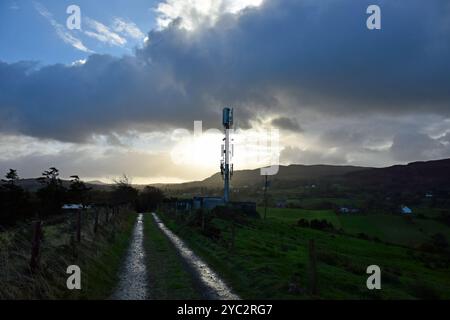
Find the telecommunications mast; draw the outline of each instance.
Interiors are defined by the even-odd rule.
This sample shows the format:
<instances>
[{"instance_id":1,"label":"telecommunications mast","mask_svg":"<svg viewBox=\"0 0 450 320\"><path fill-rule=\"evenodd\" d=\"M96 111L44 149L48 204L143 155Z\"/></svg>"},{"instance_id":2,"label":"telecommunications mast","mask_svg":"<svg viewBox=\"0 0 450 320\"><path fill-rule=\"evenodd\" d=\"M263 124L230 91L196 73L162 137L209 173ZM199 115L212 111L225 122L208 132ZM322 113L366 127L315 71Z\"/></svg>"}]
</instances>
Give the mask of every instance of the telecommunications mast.
<instances>
[{"instance_id":1,"label":"telecommunications mast","mask_svg":"<svg viewBox=\"0 0 450 320\"><path fill-rule=\"evenodd\" d=\"M223 108L223 118L222 123L224 127L225 134L224 143L221 149L222 158L220 164L221 174L224 181L224 201L226 204L229 200L230 179L233 173L233 166L231 163L231 158L233 155L233 147L230 143L230 130L233 125L233 108Z\"/></svg>"}]
</instances>

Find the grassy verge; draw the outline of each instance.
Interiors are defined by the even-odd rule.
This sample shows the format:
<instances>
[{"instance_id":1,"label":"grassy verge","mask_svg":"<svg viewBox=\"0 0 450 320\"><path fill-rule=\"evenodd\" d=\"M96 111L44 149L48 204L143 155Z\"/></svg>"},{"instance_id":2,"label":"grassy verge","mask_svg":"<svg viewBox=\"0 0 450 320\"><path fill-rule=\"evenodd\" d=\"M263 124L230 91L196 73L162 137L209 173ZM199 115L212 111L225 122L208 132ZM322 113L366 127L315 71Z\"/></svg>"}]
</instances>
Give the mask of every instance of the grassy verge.
<instances>
[{"instance_id":1,"label":"grassy verge","mask_svg":"<svg viewBox=\"0 0 450 320\"><path fill-rule=\"evenodd\" d=\"M132 233L136 220L136 214L130 214L125 217L113 239L109 236L107 240L102 243L97 243L98 245L93 251L88 249L91 253L86 255L81 262L82 270L85 270L83 277L84 283L83 289L80 294L76 293L71 297L86 299L106 299L110 297L119 280L119 272L125 255L128 248Z\"/></svg>"},{"instance_id":2,"label":"grassy verge","mask_svg":"<svg viewBox=\"0 0 450 320\"><path fill-rule=\"evenodd\" d=\"M151 299L200 299L201 297L196 289L194 280L191 275L187 270L175 248L170 241L159 229L150 214L144 215L144 245L146 254L147 266L147 270L149 281L149 290Z\"/></svg>"},{"instance_id":3,"label":"grassy verge","mask_svg":"<svg viewBox=\"0 0 450 320\"><path fill-rule=\"evenodd\" d=\"M56 222L46 222L44 226L39 269L33 274L30 270L29 265L31 242L31 233L29 224L9 231L0 240L0 284L0 299L107 299L117 283L117 275L123 255L126 251L137 214L124 212L112 220L102 219L97 234L93 233L93 215L89 213L83 217L82 238L80 243L74 242L74 234L73 221L67 216L59 217ZM81 290L68 290L66 286L67 277L66 270L69 265L78 265L81 270Z\"/></svg>"},{"instance_id":4,"label":"grassy verge","mask_svg":"<svg viewBox=\"0 0 450 320\"><path fill-rule=\"evenodd\" d=\"M182 237L190 247L230 283L233 289L244 299L421 299L450 299L449 257L443 255L439 255L379 242L360 239L342 234L299 227L284 217L271 216L267 221L259 220L252 220L237 229L234 250L230 251L229 241L231 234L229 223L219 218L214 218L209 224L220 231L220 236L213 239L208 237L197 227L191 227L176 220L169 214L160 214L162 218L170 229ZM313 296L309 294L309 273L308 244L309 239L315 239L318 262L318 295ZM373 264L379 265L382 271L382 290L369 291L366 287L366 267Z\"/></svg>"}]
</instances>

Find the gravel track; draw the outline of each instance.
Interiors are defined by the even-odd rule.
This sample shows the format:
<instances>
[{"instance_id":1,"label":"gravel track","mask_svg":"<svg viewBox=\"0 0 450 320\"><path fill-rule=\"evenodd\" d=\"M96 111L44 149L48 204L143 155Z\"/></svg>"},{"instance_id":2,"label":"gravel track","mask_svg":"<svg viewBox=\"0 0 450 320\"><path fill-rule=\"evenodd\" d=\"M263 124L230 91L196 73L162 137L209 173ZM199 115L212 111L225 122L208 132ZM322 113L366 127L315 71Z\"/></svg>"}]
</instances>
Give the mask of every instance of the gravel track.
<instances>
[{"instance_id":1,"label":"gravel track","mask_svg":"<svg viewBox=\"0 0 450 320\"><path fill-rule=\"evenodd\" d=\"M148 298L147 277L147 273L145 261L145 253L143 243L144 234L143 221L143 215L142 213L137 216L136 224L133 231L132 240L123 265L121 271L120 279L117 287L111 298L114 300L144 300Z\"/></svg>"}]
</instances>

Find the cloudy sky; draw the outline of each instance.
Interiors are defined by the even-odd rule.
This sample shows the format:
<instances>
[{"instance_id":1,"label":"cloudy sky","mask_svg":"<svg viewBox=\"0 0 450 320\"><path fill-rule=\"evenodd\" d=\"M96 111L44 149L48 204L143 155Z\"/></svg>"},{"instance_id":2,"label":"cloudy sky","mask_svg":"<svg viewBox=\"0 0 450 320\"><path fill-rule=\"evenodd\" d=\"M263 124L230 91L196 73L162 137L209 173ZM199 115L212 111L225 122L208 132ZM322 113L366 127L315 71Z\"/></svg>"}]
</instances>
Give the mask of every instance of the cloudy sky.
<instances>
[{"instance_id":1,"label":"cloudy sky","mask_svg":"<svg viewBox=\"0 0 450 320\"><path fill-rule=\"evenodd\" d=\"M14 167L22 177L35 177L50 166L57 166L65 177L76 174L87 179L109 180L126 172L136 183L185 181L204 178L217 171L220 155L221 133L220 116L223 106L234 106L237 131L235 135L235 170L269 165L265 147L271 133L279 129L279 159L282 164L342 164L379 166L450 157L450 2L446 0L240 0L118 0L107 1L21 0L1 0L0 6L0 173ZM381 30L368 30L366 7L376 3L381 9ZM67 7L74 4L81 8L81 29L67 29ZM193 133L194 121L202 121L202 133Z\"/></svg>"}]
</instances>

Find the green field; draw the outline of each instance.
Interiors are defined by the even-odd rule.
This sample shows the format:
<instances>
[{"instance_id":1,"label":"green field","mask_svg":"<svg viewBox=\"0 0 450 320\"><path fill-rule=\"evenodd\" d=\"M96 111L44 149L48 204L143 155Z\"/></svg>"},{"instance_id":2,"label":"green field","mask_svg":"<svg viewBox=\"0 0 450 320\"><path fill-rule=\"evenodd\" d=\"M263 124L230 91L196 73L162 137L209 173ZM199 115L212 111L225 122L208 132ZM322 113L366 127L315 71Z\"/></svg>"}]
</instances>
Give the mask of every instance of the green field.
<instances>
[{"instance_id":1,"label":"green field","mask_svg":"<svg viewBox=\"0 0 450 320\"><path fill-rule=\"evenodd\" d=\"M289 205L299 206L303 208L310 209L315 209L322 206L326 203L339 206L347 206L360 207L363 202L362 200L352 199L340 198L318 197L313 198L295 199L289 199L285 202Z\"/></svg>"},{"instance_id":2,"label":"green field","mask_svg":"<svg viewBox=\"0 0 450 320\"><path fill-rule=\"evenodd\" d=\"M356 235L363 233L371 237L375 237L386 242L415 247L429 240L432 235L437 233L441 233L445 235L450 239L450 227L431 219L420 219L413 217L409 217L398 215L390 215L386 214L374 215L375 214L367 215L345 214L337 215L331 210L313 210L282 208L268 208L267 213L268 219L282 220L288 223L295 223L300 219L312 220L315 219L324 219L333 224L336 229L342 229L346 233ZM265 214L263 208L257 208L261 215Z\"/></svg>"},{"instance_id":3,"label":"green field","mask_svg":"<svg viewBox=\"0 0 450 320\"><path fill-rule=\"evenodd\" d=\"M185 223L176 220L169 214L161 214L167 225L186 240L188 244L228 281L236 292L243 298L250 299L419 299L435 298L450 299L450 279L448 255L432 253L389 243L360 239L351 233L364 233L395 238L400 242L412 236L420 236L413 228L399 232L405 225L395 226L396 223L402 223L402 217L391 217L383 216L378 224L374 224L375 218L364 216L336 216L332 211L317 211L293 209L272 209L268 210L268 220L250 220L237 228L234 249L230 249L231 233L230 222L217 218L210 221L210 226L220 229L220 237L215 239L210 238L197 227L187 227ZM308 243L309 239L315 239L318 262L318 283L319 293L313 297L310 293ZM326 219L347 231L344 233L336 233L297 227L296 222L299 218L310 219ZM366 267L373 264L380 266L382 273L382 290L371 291L366 288ZM427 226L421 222L423 229L434 226Z\"/></svg>"}]
</instances>

